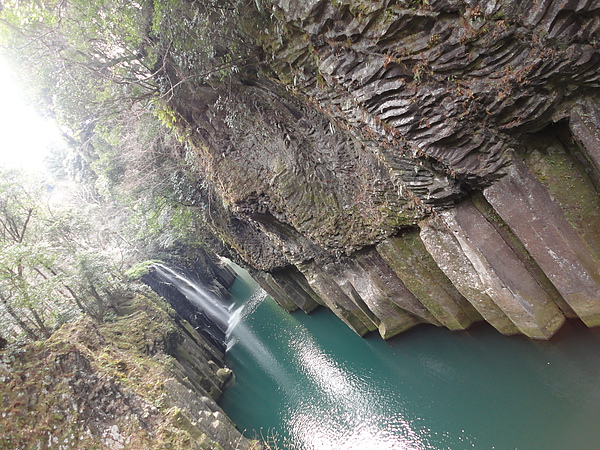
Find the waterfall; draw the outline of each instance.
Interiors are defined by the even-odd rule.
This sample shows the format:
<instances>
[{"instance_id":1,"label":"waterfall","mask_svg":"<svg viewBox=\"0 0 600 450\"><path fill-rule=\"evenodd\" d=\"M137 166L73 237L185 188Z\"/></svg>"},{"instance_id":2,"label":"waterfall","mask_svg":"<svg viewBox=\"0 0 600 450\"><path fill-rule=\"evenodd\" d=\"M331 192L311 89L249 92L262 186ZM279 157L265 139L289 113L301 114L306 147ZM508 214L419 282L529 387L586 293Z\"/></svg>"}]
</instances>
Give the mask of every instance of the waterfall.
<instances>
[{"instance_id":1,"label":"waterfall","mask_svg":"<svg viewBox=\"0 0 600 450\"><path fill-rule=\"evenodd\" d=\"M176 291L188 301L197 311L200 316L195 318L195 322L200 322L199 330L206 333L217 343L221 346L225 345L231 329L231 322L235 321L236 311L232 311L233 306L203 286L196 280L165 265L157 263L153 265L155 277L160 280L162 284L168 286ZM175 299L169 299L170 303ZM172 304L177 311L178 308Z\"/></svg>"}]
</instances>

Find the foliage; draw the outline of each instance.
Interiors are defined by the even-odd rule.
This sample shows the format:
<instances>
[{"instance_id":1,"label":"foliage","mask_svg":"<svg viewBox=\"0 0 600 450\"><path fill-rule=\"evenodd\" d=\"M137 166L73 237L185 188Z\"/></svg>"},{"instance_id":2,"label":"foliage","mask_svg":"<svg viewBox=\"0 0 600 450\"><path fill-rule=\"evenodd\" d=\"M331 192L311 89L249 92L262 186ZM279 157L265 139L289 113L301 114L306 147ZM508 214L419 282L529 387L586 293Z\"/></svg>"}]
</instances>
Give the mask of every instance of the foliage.
<instances>
[{"instance_id":1,"label":"foliage","mask_svg":"<svg viewBox=\"0 0 600 450\"><path fill-rule=\"evenodd\" d=\"M49 191L53 190L41 181L27 177L18 171L0 171L0 287L0 313L5 324L5 337L15 338L24 335L31 339L47 338L60 325L82 313L86 314L98 322L102 322L115 301L127 294L129 287L123 274L127 263L127 246L110 228L110 222L96 221L102 213L103 204L87 204L86 210L80 205L77 211L70 203L57 204Z\"/></svg>"},{"instance_id":2,"label":"foliage","mask_svg":"<svg viewBox=\"0 0 600 450\"><path fill-rule=\"evenodd\" d=\"M204 448L193 444L194 435L179 427L172 417L173 410L180 410L168 398L171 392L165 379L175 383L177 362L165 352L176 344L180 338L175 324L166 309L167 305L152 293L143 293L119 303L119 310L126 312L112 322L99 325L84 317L63 327L46 341L10 347L0 353L0 430L0 449L31 448L114 448L175 449ZM209 448L218 448L211 440Z\"/></svg>"},{"instance_id":3,"label":"foliage","mask_svg":"<svg viewBox=\"0 0 600 450\"><path fill-rule=\"evenodd\" d=\"M6 0L0 10L0 44L18 66L40 110L59 119L68 148L57 148L52 159L54 173L70 186L68 207L47 201L44 184L5 179L1 195L5 197L3 242L10 242L0 250L0 295L4 314L11 318L10 336L24 333L33 339L44 337L67 319L82 312L101 322L110 311L112 301L127 290L127 281L123 274L127 266L182 244L196 246L207 232L214 192L198 166L198 156L173 105L179 97L188 95L192 86L221 82L257 58L253 46L240 25L255 3L244 0L143 0L136 2L118 0ZM25 194L35 184L35 192ZM68 179L81 182L77 187Z\"/></svg>"},{"instance_id":4,"label":"foliage","mask_svg":"<svg viewBox=\"0 0 600 450\"><path fill-rule=\"evenodd\" d=\"M220 1L208 0L193 2L182 0L144 0L137 2L122 0L8 0L0 14L0 35L6 51L24 68L23 74L28 77L28 85L37 87L34 95L43 109L57 116L62 124L71 128L70 137L82 144L91 138L99 122L112 128L115 117L136 102L148 102L158 98L168 102L182 85L189 82L209 82L234 72L255 58L253 47L239 30L239 23L246 6L241 0Z\"/></svg>"},{"instance_id":5,"label":"foliage","mask_svg":"<svg viewBox=\"0 0 600 450\"><path fill-rule=\"evenodd\" d=\"M147 260L142 262L134 264L131 268L126 271L125 274L128 278L133 280L141 278L141 277L150 273L150 267L157 263L162 263L158 260Z\"/></svg>"},{"instance_id":6,"label":"foliage","mask_svg":"<svg viewBox=\"0 0 600 450\"><path fill-rule=\"evenodd\" d=\"M191 2L186 0L144 0L137 2L118 0L9 0L0 13L0 41L16 63L20 65L27 85L34 87L32 94L41 109L57 117L70 148L57 150L52 161L55 173L86 183L89 197L97 201L116 201L132 206L126 214L130 219L131 235L152 243L155 248L166 248L186 239L204 226L207 200L211 194L210 184L203 178L196 162L197 158L182 118L171 105L180 97L187 98L192 86L221 82L257 58L255 49L241 25L255 4L246 0L204 0Z\"/></svg>"},{"instance_id":7,"label":"foliage","mask_svg":"<svg viewBox=\"0 0 600 450\"><path fill-rule=\"evenodd\" d=\"M189 84L221 83L256 57L237 23L250 2L243 0L138 0L6 0L0 8L0 44L19 66L39 110L58 119L70 148L57 148L53 160L54 173L61 176L60 203L51 194L51 187L39 180L30 180L15 172L0 171L0 321L3 325L0 338L50 339L28 346L23 376L1 375L8 388L6 399L17 412L0 444L13 445L7 438L47 437L53 428L69 445L79 430L80 445L86 446L90 432L76 429L76 424L90 425L83 413L99 409L88 404L69 410L66 406L93 399L87 392L69 401L66 390L80 383L67 384L64 376L96 377L96 365L102 365L97 400L103 406L108 393L122 399L114 379L162 397L160 380L170 376L148 363L139 364L137 358L126 360L119 350L111 350L93 330L119 335L114 340L125 346L138 344L148 350L148 339L163 324L159 317L137 314L132 329L122 329L117 316L124 313L132 288L130 278L147 270L143 264L125 272L132 263L184 240L188 243L200 234L213 193L195 163L197 156L173 105L178 97L187 95ZM78 325L60 326L83 313L93 319L82 321L92 337L87 348L70 341L70 331ZM171 446L179 430L172 431L169 421L163 421L152 442ZM41 422L22 409L19 396L31 398L27 405L49 407ZM45 384L44 394L38 397L33 384ZM154 376L155 386L143 384L150 373ZM75 366L60 373L71 357ZM51 357L50 350L58 350L59 356ZM107 373L113 378L104 384Z\"/></svg>"},{"instance_id":8,"label":"foliage","mask_svg":"<svg viewBox=\"0 0 600 450\"><path fill-rule=\"evenodd\" d=\"M133 107L124 121L119 133L118 153L113 157L99 160L93 165L98 177L95 185L103 197L119 203L127 225L127 233L145 255L151 257L183 240L190 239L203 227L206 196L209 190L208 184L200 177L201 171L195 161L192 147L186 142L182 142L177 135L163 125L158 117L144 108Z\"/></svg>"},{"instance_id":9,"label":"foliage","mask_svg":"<svg viewBox=\"0 0 600 450\"><path fill-rule=\"evenodd\" d=\"M54 309L50 308L55 292L56 279L45 268L54 264L54 256L49 250L50 245L42 238L41 209L36 200L41 193L40 185L31 184L27 185L20 174L14 171L5 171L0 173L0 240L2 244L0 251L0 301L4 310L12 320L6 331L8 335L18 330L25 333L31 338L48 337L50 333L47 323L53 314L56 321L69 312L62 309Z\"/></svg>"}]
</instances>

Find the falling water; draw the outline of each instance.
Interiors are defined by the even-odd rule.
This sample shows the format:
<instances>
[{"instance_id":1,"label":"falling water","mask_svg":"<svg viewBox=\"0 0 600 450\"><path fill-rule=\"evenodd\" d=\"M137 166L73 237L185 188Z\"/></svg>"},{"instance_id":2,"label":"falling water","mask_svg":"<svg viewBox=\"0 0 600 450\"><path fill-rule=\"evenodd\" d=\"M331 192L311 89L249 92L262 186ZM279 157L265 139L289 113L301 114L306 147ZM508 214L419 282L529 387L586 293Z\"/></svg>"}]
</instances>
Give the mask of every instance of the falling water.
<instances>
[{"instance_id":1,"label":"falling water","mask_svg":"<svg viewBox=\"0 0 600 450\"><path fill-rule=\"evenodd\" d=\"M156 275L162 282L171 286L178 291L203 314L205 319L209 324L204 331L208 332L215 341L227 341L233 327L237 321L240 315L234 308L233 304L227 304L226 301L204 287L197 281L171 268L157 263L153 265ZM215 326L219 332L210 329L211 324Z\"/></svg>"},{"instance_id":2,"label":"falling water","mask_svg":"<svg viewBox=\"0 0 600 450\"><path fill-rule=\"evenodd\" d=\"M220 405L249 437L275 435L286 442L283 448L299 450L407 450L484 448L488 449L541 448L550 450L598 448L600 430L596 425L600 419L600 336L592 330L573 324L550 342L534 342L521 337L505 337L485 325L467 332L455 333L434 327L422 327L386 343L377 337L359 338L327 310L319 310L309 316L302 313L289 315L280 308L242 270L231 291L233 302L225 302L188 277L168 267L156 265L156 276L180 292L218 326L227 349L227 363L236 373L235 381L225 390Z\"/></svg>"}]
</instances>

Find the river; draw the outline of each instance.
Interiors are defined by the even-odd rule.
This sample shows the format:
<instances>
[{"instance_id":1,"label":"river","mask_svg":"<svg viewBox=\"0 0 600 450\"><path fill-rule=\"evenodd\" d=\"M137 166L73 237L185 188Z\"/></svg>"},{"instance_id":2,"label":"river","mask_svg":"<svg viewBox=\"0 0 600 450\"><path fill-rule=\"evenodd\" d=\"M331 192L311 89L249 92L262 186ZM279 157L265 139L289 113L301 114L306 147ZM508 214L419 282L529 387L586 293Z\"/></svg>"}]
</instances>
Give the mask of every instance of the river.
<instances>
[{"instance_id":1,"label":"river","mask_svg":"<svg viewBox=\"0 0 600 450\"><path fill-rule=\"evenodd\" d=\"M319 309L309 316L302 312L287 314L247 276L238 278L231 291L236 306L247 305L241 309L228 341L227 363L234 370L235 379L225 391L220 405L248 437L256 436L276 441L279 449L307 450L498 449L590 450L600 448L600 334L577 324L569 324L550 342L535 342L522 337L505 337L486 325L479 325L466 332L452 332L432 326L420 326L387 342L374 335L362 340L326 309Z\"/></svg>"}]
</instances>

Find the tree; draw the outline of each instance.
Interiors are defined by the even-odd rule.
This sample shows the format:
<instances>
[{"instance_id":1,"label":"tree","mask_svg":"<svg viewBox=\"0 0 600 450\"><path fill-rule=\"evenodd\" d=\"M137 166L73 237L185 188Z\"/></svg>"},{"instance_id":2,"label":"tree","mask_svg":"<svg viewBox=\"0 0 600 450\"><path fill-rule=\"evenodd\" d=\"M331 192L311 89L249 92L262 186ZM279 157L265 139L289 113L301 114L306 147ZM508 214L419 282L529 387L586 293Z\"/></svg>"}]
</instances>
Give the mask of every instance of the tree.
<instances>
[{"instance_id":1,"label":"tree","mask_svg":"<svg viewBox=\"0 0 600 450\"><path fill-rule=\"evenodd\" d=\"M7 0L0 14L0 38L4 43L5 51L24 67L28 86L38 86L34 96L39 102L39 106L50 113L58 115L62 124L72 126L73 138L82 132L89 139L100 118L104 121L133 103L159 98L166 101L175 96L182 85L191 81L209 82L256 60L256 50L240 30L241 18L248 2L237 0L222 1L142 0L135 2L123 0Z\"/></svg>"},{"instance_id":2,"label":"tree","mask_svg":"<svg viewBox=\"0 0 600 450\"><path fill-rule=\"evenodd\" d=\"M53 165L59 172L86 182L85 200L75 210L46 202L43 185L15 179L3 181L7 207L0 212L5 221L0 268L0 298L5 315L10 316L15 333L24 333L33 339L45 336L68 317L81 312L101 321L128 287L122 274L127 262L133 262L137 244L151 233L154 248L165 248L198 234L215 195L192 161L193 150L184 133L177 133L180 118L174 111L176 100L199 84L222 84L239 69L257 59L255 48L240 26L246 10L255 4L244 0L141 0L137 2L122 0L6 0L0 10L0 44L19 66L40 111L57 118L70 147L58 150ZM144 206L129 208L115 205L116 201ZM65 170L65 156L71 161Z\"/></svg>"},{"instance_id":3,"label":"tree","mask_svg":"<svg viewBox=\"0 0 600 450\"><path fill-rule=\"evenodd\" d=\"M153 162L153 168L165 167L163 155L167 152L177 168L169 178L170 170L158 177L161 187L171 181L170 192L184 192L182 181L191 173L185 166L187 152L168 141L174 129L180 129L178 117L171 105L179 94L188 97L188 85L219 83L246 65L257 61L256 47L243 31L246 12L255 4L246 0L167 0L141 0L137 2L122 0L7 0L0 14L0 40L5 50L20 67L39 109L57 118L74 155L68 156L79 173L75 175L100 191L112 185L141 185L148 175L140 164L129 165L132 156L141 155L140 160ZM131 126L133 118L140 118L150 127ZM127 176L125 184L119 178ZM151 155L142 155L148 149Z\"/></svg>"},{"instance_id":4,"label":"tree","mask_svg":"<svg viewBox=\"0 0 600 450\"><path fill-rule=\"evenodd\" d=\"M53 255L43 237L41 225L42 213L38 199L43 191L43 186L34 182L28 182L22 174L16 171L1 171L0 176L0 241L2 245L0 252L0 300L6 313L13 319L15 325L32 339L50 336L49 316L54 312L63 313L60 309L50 308L54 296L53 281L45 275L46 269L54 264Z\"/></svg>"},{"instance_id":5,"label":"tree","mask_svg":"<svg viewBox=\"0 0 600 450\"><path fill-rule=\"evenodd\" d=\"M131 247L116 231L112 231L110 222L100 220L102 204L81 202L77 211L67 202L57 203L47 194L48 186L39 180L29 178L17 171L0 170L0 304L5 320L9 320L7 336L16 337L22 333L31 339L48 338L56 327L82 313L88 315L98 322L103 322L107 313L131 289L124 273L131 263L125 247Z\"/></svg>"}]
</instances>

